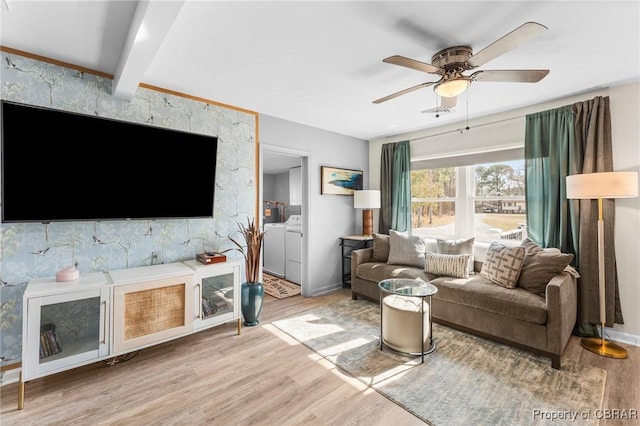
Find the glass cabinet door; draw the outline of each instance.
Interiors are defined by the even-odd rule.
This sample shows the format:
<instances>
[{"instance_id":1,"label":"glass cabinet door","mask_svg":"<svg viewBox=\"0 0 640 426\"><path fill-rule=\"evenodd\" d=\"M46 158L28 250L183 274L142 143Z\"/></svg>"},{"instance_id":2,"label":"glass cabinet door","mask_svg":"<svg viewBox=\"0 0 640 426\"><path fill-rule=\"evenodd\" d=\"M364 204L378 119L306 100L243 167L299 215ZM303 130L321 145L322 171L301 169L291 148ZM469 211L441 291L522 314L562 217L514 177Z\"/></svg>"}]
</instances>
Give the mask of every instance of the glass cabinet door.
<instances>
[{"instance_id":1,"label":"glass cabinet door","mask_svg":"<svg viewBox=\"0 0 640 426\"><path fill-rule=\"evenodd\" d=\"M74 365L84 363L108 354L108 318L109 314L108 301L108 289L96 289L64 294L31 298L27 300L28 317L25 343L27 344L26 358L23 364L25 380L62 370Z\"/></svg>"},{"instance_id":2,"label":"glass cabinet door","mask_svg":"<svg viewBox=\"0 0 640 426\"><path fill-rule=\"evenodd\" d=\"M201 298L202 308L202 318L205 320L212 316L225 314L233 311L234 298L233 273L215 276L205 277L201 281L202 289L202 294Z\"/></svg>"},{"instance_id":3,"label":"glass cabinet door","mask_svg":"<svg viewBox=\"0 0 640 426\"><path fill-rule=\"evenodd\" d=\"M198 314L194 326L200 328L210 325L217 324L238 317L239 307L236 301L239 300L239 267L232 265L217 265L209 267L209 269L203 268L198 271L196 283L197 294L196 296L197 310Z\"/></svg>"}]
</instances>

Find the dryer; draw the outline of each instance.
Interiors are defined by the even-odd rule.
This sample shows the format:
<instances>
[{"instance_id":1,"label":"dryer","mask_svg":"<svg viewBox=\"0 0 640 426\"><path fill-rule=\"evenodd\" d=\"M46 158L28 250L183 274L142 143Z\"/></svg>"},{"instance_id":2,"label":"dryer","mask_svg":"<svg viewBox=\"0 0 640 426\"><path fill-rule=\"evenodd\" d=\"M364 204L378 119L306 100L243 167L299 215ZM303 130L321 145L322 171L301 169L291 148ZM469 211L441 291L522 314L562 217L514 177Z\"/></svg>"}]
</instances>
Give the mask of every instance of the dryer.
<instances>
[{"instance_id":1,"label":"dryer","mask_svg":"<svg viewBox=\"0 0 640 426\"><path fill-rule=\"evenodd\" d=\"M287 280L301 285L301 267L302 233L301 229L302 221L301 215L291 215L286 224L286 259L285 276Z\"/></svg>"}]
</instances>

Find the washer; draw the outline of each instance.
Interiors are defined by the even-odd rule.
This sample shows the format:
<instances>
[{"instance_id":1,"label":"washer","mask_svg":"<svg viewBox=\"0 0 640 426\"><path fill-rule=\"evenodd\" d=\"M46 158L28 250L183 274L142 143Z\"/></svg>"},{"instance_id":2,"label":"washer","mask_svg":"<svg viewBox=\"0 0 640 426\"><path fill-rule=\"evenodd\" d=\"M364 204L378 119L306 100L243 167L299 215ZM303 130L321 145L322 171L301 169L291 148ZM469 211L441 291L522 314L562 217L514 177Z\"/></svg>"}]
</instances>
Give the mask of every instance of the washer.
<instances>
[{"instance_id":1,"label":"washer","mask_svg":"<svg viewBox=\"0 0 640 426\"><path fill-rule=\"evenodd\" d=\"M273 223L269 224L264 224L264 228L265 234L263 242L263 270L269 274L284 278L285 276L286 246L285 242L286 232L286 227L284 223Z\"/></svg>"}]
</instances>

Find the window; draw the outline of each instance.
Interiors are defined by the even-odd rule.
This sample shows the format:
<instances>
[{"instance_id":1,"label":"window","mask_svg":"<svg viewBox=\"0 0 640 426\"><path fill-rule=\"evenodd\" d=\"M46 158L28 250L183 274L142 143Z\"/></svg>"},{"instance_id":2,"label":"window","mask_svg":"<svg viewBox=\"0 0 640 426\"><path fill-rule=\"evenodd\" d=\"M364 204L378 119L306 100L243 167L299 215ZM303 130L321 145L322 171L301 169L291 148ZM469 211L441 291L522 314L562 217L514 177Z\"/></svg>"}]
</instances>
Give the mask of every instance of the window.
<instances>
[{"instance_id":1,"label":"window","mask_svg":"<svg viewBox=\"0 0 640 426\"><path fill-rule=\"evenodd\" d=\"M511 161L478 165L474 166L474 234L478 240L522 240L526 229L525 173L524 160Z\"/></svg>"},{"instance_id":2,"label":"window","mask_svg":"<svg viewBox=\"0 0 640 426\"><path fill-rule=\"evenodd\" d=\"M455 235L456 198L457 188L456 189L457 176L456 167L435 169L413 170L411 174L412 208L412 229L417 234L429 234L445 236Z\"/></svg>"},{"instance_id":3,"label":"window","mask_svg":"<svg viewBox=\"0 0 640 426\"><path fill-rule=\"evenodd\" d=\"M436 238L465 238L474 235L478 241L518 242L526 238L525 166L524 158L466 166L412 170L411 175L412 207L412 231L416 234Z\"/></svg>"}]
</instances>

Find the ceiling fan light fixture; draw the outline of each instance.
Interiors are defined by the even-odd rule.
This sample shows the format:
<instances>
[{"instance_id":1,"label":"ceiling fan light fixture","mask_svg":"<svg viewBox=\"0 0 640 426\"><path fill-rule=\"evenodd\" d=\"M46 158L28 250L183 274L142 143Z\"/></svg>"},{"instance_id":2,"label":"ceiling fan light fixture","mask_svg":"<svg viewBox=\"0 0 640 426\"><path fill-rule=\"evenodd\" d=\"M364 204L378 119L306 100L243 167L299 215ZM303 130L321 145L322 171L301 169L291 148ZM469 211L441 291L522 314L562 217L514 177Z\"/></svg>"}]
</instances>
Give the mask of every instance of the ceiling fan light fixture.
<instances>
[{"instance_id":1,"label":"ceiling fan light fixture","mask_svg":"<svg viewBox=\"0 0 640 426\"><path fill-rule=\"evenodd\" d=\"M448 80L447 80L439 84L435 87L435 90L438 95L442 97L455 97L462 93L469 87L470 83L470 78L460 77Z\"/></svg>"}]
</instances>

